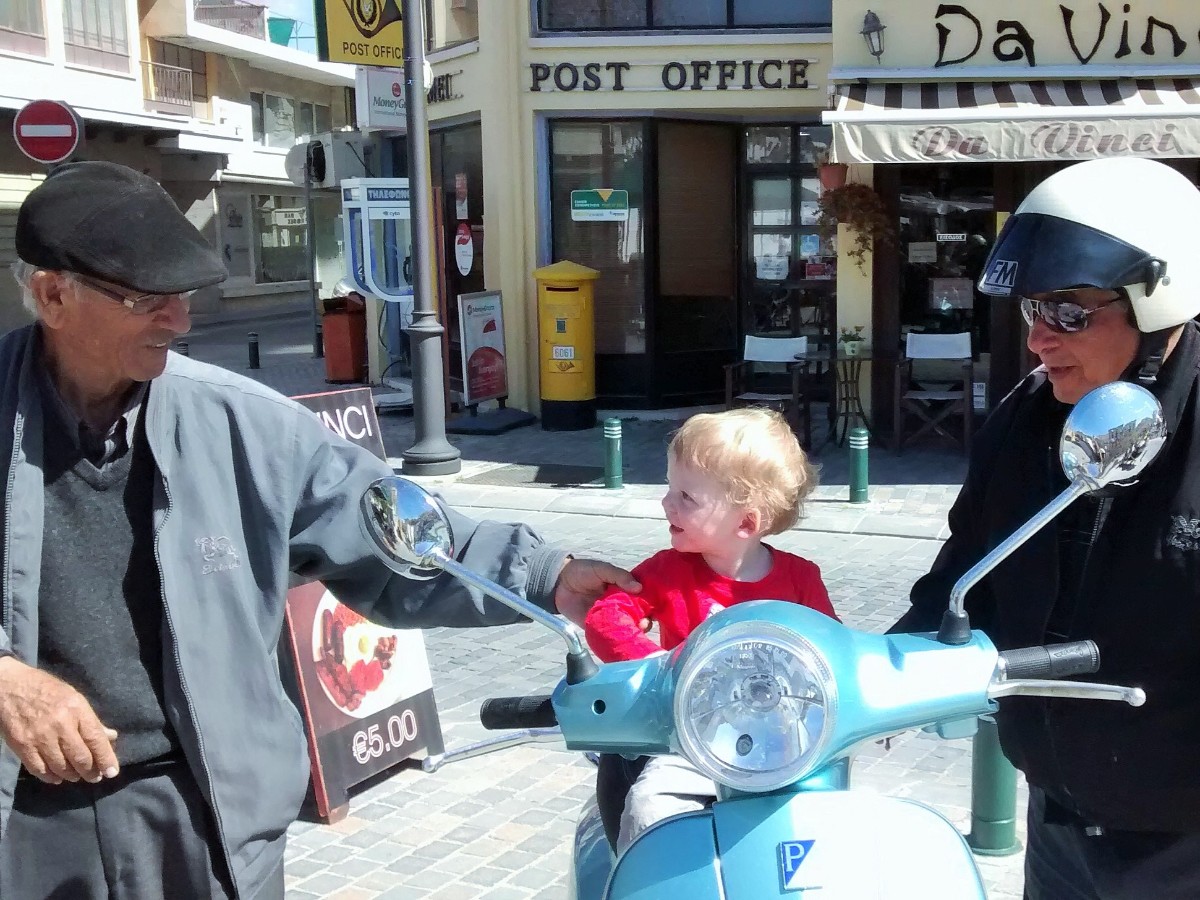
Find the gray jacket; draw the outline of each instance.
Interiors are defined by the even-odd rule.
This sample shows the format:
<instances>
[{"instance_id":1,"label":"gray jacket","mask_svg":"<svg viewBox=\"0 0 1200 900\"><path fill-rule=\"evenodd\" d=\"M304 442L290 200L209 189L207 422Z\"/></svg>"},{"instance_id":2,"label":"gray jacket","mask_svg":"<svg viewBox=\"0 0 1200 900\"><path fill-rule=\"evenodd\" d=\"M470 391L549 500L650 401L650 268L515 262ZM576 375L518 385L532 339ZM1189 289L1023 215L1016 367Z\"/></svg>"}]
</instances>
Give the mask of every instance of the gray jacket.
<instances>
[{"instance_id":1,"label":"gray jacket","mask_svg":"<svg viewBox=\"0 0 1200 900\"><path fill-rule=\"evenodd\" d=\"M289 573L324 581L339 599L375 621L398 627L495 625L519 621L517 614L444 575L429 582L410 582L392 574L372 556L357 524L357 500L370 481L392 473L385 462L329 432L308 410L257 383L224 370L171 353L165 373L152 382L145 411L146 433L159 473L154 500L155 541L164 603L164 705L213 813L240 898L252 898L265 883L279 883L286 828L294 821L308 785L309 765L301 718L281 686L274 657L282 626ZM38 659L38 603L43 523L42 416L34 372L36 325L0 338L0 459L8 459L5 496L0 645L31 665ZM547 548L527 526L477 523L448 510L460 561L551 610L553 583L566 554ZM6 745L0 752L0 835L10 812L20 760ZM217 566L205 561L205 550L217 539L232 549Z\"/></svg>"}]
</instances>

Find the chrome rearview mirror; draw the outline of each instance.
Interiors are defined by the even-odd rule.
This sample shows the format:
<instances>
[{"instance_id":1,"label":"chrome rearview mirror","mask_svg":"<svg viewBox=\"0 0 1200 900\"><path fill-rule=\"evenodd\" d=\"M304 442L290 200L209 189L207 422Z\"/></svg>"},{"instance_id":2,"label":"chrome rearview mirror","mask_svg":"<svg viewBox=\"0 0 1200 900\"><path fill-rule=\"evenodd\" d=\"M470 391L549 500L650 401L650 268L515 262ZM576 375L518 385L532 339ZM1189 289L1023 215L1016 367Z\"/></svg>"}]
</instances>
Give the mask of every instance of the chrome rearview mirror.
<instances>
[{"instance_id":1,"label":"chrome rearview mirror","mask_svg":"<svg viewBox=\"0 0 1200 900\"><path fill-rule=\"evenodd\" d=\"M961 577L951 590L949 606L938 634L939 641L950 644L964 644L970 640L970 626L964 607L966 594L987 574L1079 497L1112 484L1126 483L1135 480L1157 456L1166 439L1165 418L1158 400L1145 388L1128 382L1113 382L1094 389L1079 401L1068 417L1060 442L1060 457L1064 471L1070 482L1066 489Z\"/></svg>"},{"instance_id":2,"label":"chrome rearview mirror","mask_svg":"<svg viewBox=\"0 0 1200 900\"><path fill-rule=\"evenodd\" d=\"M422 580L436 577L442 569L440 561L454 558L453 539L448 519L435 498L410 482L394 476L376 481L367 488L360 501L360 528L378 558L394 571L408 578Z\"/></svg>"},{"instance_id":3,"label":"chrome rearview mirror","mask_svg":"<svg viewBox=\"0 0 1200 900\"><path fill-rule=\"evenodd\" d=\"M1156 457L1167 437L1161 404L1146 388L1126 382L1113 382L1091 391L1078 402L1067 419L1060 443L1060 456L1063 469L1070 482L1086 484L1088 491L1135 479Z\"/></svg>"},{"instance_id":4,"label":"chrome rearview mirror","mask_svg":"<svg viewBox=\"0 0 1200 900\"><path fill-rule=\"evenodd\" d=\"M452 531L448 517L436 498L414 483L398 476L389 476L373 482L363 493L359 507L360 529L377 557L393 571L409 579L426 580L446 572L555 632L565 641L568 647L568 682L577 683L595 674L596 665L583 645L581 634L577 628L522 597L478 575L458 562L455 557Z\"/></svg>"}]
</instances>

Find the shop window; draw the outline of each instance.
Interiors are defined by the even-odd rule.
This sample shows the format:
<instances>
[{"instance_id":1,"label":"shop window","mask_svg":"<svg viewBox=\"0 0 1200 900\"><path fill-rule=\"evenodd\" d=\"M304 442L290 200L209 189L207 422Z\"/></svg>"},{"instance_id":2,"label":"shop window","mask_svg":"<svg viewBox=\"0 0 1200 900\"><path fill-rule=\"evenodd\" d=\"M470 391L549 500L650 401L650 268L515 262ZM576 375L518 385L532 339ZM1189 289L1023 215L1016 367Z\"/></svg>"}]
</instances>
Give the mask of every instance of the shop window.
<instances>
[{"instance_id":1,"label":"shop window","mask_svg":"<svg viewBox=\"0 0 1200 900\"><path fill-rule=\"evenodd\" d=\"M478 0L425 0L425 29L427 49L435 50L477 40L479 36L478 23Z\"/></svg>"},{"instance_id":2,"label":"shop window","mask_svg":"<svg viewBox=\"0 0 1200 900\"><path fill-rule=\"evenodd\" d=\"M832 311L829 307L837 254L833 242L821 239L817 226L820 194L817 161L830 142L830 129L821 125L752 125L745 129L743 147L744 244L747 255L743 260L743 328L748 333L806 335L819 344L831 341Z\"/></svg>"},{"instance_id":3,"label":"shop window","mask_svg":"<svg viewBox=\"0 0 1200 900\"><path fill-rule=\"evenodd\" d=\"M990 302L975 289L995 235L995 208L991 166L919 166L903 167L899 189L900 235L899 297L901 332L912 330L950 333L972 331L975 354L990 352Z\"/></svg>"},{"instance_id":4,"label":"shop window","mask_svg":"<svg viewBox=\"0 0 1200 900\"><path fill-rule=\"evenodd\" d=\"M255 242L257 249L255 264L255 279L257 283L274 283L306 280L308 276L307 252L306 248L307 220L302 199L296 196L256 195L252 197Z\"/></svg>"},{"instance_id":5,"label":"shop window","mask_svg":"<svg viewBox=\"0 0 1200 900\"><path fill-rule=\"evenodd\" d=\"M778 28L824 30L832 25L832 0L540 0L538 21L541 29L552 31L623 30L655 28L713 30L748 28Z\"/></svg>"},{"instance_id":6,"label":"shop window","mask_svg":"<svg viewBox=\"0 0 1200 900\"><path fill-rule=\"evenodd\" d=\"M251 93L250 98L254 141L271 148L288 149L300 140L332 129L331 107L267 93Z\"/></svg>"},{"instance_id":7,"label":"shop window","mask_svg":"<svg viewBox=\"0 0 1200 900\"><path fill-rule=\"evenodd\" d=\"M41 4L41 0L5 0L0 6L0 50L5 50L41 56L46 56L45 28Z\"/></svg>"},{"instance_id":8,"label":"shop window","mask_svg":"<svg viewBox=\"0 0 1200 900\"><path fill-rule=\"evenodd\" d=\"M558 121L551 124L551 184L553 261L570 260L598 270L601 274L594 290L604 301L596 306L596 351L601 354L643 354L646 350L645 325L645 201L644 178L645 125L639 121L575 122ZM629 192L627 217L614 221L588 218L586 213L572 211L572 191L623 190Z\"/></svg>"},{"instance_id":9,"label":"shop window","mask_svg":"<svg viewBox=\"0 0 1200 900\"><path fill-rule=\"evenodd\" d=\"M125 0L63 0L65 54L66 62L127 73L130 67L129 34Z\"/></svg>"}]
</instances>

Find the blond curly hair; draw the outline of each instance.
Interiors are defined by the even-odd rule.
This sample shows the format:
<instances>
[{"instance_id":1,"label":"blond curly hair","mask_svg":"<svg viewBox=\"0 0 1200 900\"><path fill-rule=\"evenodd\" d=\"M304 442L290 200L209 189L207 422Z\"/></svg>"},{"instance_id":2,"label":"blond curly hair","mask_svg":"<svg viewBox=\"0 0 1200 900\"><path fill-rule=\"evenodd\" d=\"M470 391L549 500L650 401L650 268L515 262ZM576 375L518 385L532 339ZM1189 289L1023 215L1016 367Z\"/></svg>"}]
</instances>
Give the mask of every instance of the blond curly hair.
<instances>
[{"instance_id":1,"label":"blond curly hair","mask_svg":"<svg viewBox=\"0 0 1200 900\"><path fill-rule=\"evenodd\" d=\"M786 419L776 411L759 408L746 408L724 412L699 414L691 417L675 432L668 447L669 459L707 474L724 488L727 500L737 506L758 511L763 518L766 534L779 534L789 529L799 520L805 500L817 486L817 469L809 460Z\"/></svg>"}]
</instances>

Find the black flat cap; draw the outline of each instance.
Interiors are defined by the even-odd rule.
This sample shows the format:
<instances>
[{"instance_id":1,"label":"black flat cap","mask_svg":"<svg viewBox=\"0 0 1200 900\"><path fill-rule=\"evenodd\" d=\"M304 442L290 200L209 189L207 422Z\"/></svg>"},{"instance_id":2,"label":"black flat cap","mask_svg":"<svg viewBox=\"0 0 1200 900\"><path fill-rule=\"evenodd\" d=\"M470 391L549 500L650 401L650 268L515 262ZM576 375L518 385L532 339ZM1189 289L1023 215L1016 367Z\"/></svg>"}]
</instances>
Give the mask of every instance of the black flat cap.
<instances>
[{"instance_id":1,"label":"black flat cap","mask_svg":"<svg viewBox=\"0 0 1200 900\"><path fill-rule=\"evenodd\" d=\"M163 294L189 291L224 281L228 274L220 257L155 180L135 170L110 162L86 161L59 166L26 197L19 210L16 231L16 253L22 261L41 268L68 271L101 279L136 291Z\"/></svg>"}]
</instances>

